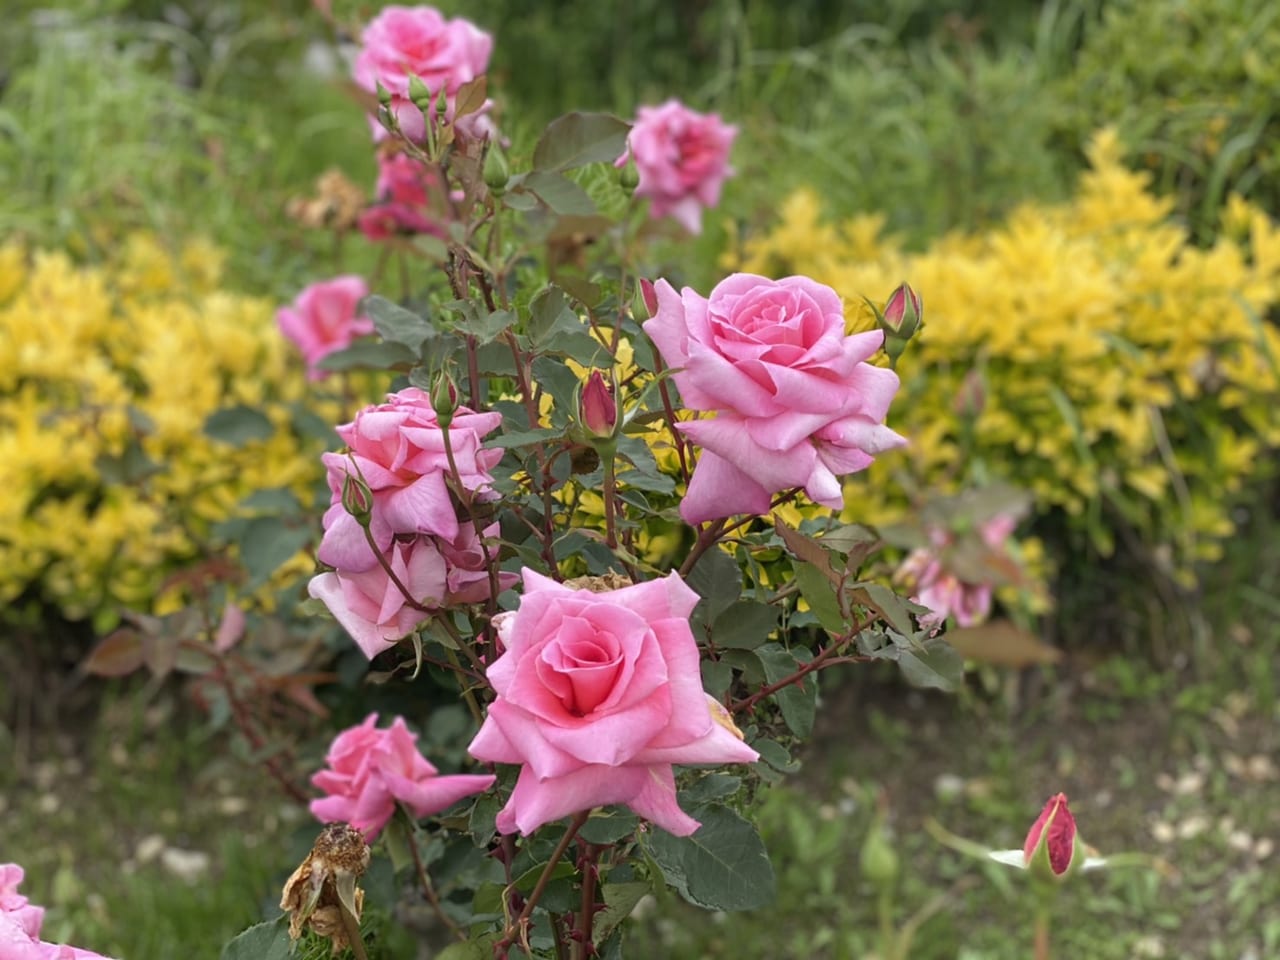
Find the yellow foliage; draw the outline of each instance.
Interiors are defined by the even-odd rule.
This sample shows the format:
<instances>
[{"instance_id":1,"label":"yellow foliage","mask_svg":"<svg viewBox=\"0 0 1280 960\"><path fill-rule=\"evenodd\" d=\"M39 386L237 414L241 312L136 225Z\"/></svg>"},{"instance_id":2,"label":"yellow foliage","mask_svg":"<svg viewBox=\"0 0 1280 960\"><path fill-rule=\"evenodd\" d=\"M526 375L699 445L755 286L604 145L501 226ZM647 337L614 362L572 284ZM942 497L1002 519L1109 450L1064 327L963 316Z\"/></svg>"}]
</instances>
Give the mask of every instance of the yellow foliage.
<instances>
[{"instance_id":1,"label":"yellow foliage","mask_svg":"<svg viewBox=\"0 0 1280 960\"><path fill-rule=\"evenodd\" d=\"M309 388L290 346L277 334L270 302L221 291L222 252L201 242L171 253L150 235L128 236L111 262L100 266L79 266L63 253L0 247L0 490L0 603L32 590L71 617L89 616L119 604L150 610L166 577L207 550L212 526L228 517L242 497L262 488L289 487L307 503L321 472L318 442L300 439L292 429L288 403L306 399ZM239 403L260 409L276 428L270 436L236 446L211 439L203 431L209 414Z\"/></svg>"},{"instance_id":2,"label":"yellow foliage","mask_svg":"<svg viewBox=\"0 0 1280 960\"><path fill-rule=\"evenodd\" d=\"M803 191L784 203L781 222L769 234L748 243L726 266L776 276L801 273L834 286L845 298L850 313L862 319L861 294L887 292L906 278L924 298L925 326L899 363L903 386L888 422L912 441L851 481L849 519L880 521L903 513L903 473L918 487L952 492L984 472L1033 491L1041 510L1061 508L1107 553L1118 516L1151 542L1170 542L1182 563L1217 556L1222 539L1232 533L1231 497L1258 466L1257 457L1280 443L1280 334L1262 318L1280 299L1280 232L1265 214L1236 197L1226 206L1222 236L1208 249L1195 248L1183 228L1169 217L1170 203L1151 193L1148 175L1126 170L1114 132L1101 131L1088 151L1092 165L1069 204L1029 204L987 232L943 237L923 253L909 253L890 238L870 243L866 218L838 226L822 222L820 200ZM979 383L984 403L970 420L955 402L966 377Z\"/></svg>"}]
</instances>

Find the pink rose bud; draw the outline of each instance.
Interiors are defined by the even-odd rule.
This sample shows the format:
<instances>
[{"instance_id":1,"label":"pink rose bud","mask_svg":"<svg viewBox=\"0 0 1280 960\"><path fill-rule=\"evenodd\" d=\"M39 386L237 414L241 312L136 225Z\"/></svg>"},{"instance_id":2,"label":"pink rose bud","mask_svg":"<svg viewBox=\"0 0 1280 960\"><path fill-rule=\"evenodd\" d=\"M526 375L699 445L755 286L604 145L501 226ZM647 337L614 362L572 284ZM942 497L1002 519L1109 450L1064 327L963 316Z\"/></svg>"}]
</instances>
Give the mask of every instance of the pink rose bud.
<instances>
[{"instance_id":1,"label":"pink rose bud","mask_svg":"<svg viewBox=\"0 0 1280 960\"><path fill-rule=\"evenodd\" d=\"M641 298L646 314L642 319L647 319L653 317L658 312L659 304L657 294L653 282L647 279L641 278L639 282L639 286Z\"/></svg>"},{"instance_id":2,"label":"pink rose bud","mask_svg":"<svg viewBox=\"0 0 1280 960\"><path fill-rule=\"evenodd\" d=\"M580 415L581 423L594 438L609 439L614 437L617 425L617 411L616 404L611 388L598 370L593 370L581 392L580 401Z\"/></svg>"},{"instance_id":3,"label":"pink rose bud","mask_svg":"<svg viewBox=\"0 0 1280 960\"><path fill-rule=\"evenodd\" d=\"M898 286L890 296L883 311L881 321L887 335L905 340L910 338L918 329L922 316L922 304L920 296L905 282Z\"/></svg>"},{"instance_id":4,"label":"pink rose bud","mask_svg":"<svg viewBox=\"0 0 1280 960\"><path fill-rule=\"evenodd\" d=\"M341 502L344 510L355 519L361 527L367 527L370 522L373 504L373 495L366 482L358 476L348 473L342 481Z\"/></svg>"},{"instance_id":5,"label":"pink rose bud","mask_svg":"<svg viewBox=\"0 0 1280 960\"><path fill-rule=\"evenodd\" d=\"M1075 864L1077 833L1075 821L1069 809L1066 794L1058 793L1049 800L1028 833L1023 849L1024 859L1027 868L1055 879L1064 878ZM1048 874L1043 873L1047 867Z\"/></svg>"}]
</instances>

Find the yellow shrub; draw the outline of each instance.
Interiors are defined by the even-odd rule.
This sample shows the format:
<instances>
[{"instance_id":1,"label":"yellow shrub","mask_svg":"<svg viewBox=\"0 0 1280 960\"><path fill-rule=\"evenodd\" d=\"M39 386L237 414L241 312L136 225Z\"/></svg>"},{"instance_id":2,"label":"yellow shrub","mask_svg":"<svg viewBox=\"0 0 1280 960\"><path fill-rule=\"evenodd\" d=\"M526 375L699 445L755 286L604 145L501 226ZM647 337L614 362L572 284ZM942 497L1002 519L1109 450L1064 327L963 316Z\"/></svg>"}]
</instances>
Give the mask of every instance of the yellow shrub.
<instances>
[{"instance_id":1,"label":"yellow shrub","mask_svg":"<svg viewBox=\"0 0 1280 960\"><path fill-rule=\"evenodd\" d=\"M321 471L318 441L300 439L292 429L288 403L308 398L308 387L291 347L275 331L272 303L220 290L222 255L201 243L171 254L149 235L130 236L112 263L81 267L61 253L30 252L11 245L0 250L0 491L0 604L31 590L73 617L89 616L118 604L149 610L165 577L206 549L212 525L226 518L245 495L262 488L290 487L307 502ZM213 440L203 432L208 415L238 403L258 408L276 429L267 438L234 445Z\"/></svg>"},{"instance_id":2,"label":"yellow shrub","mask_svg":"<svg viewBox=\"0 0 1280 960\"><path fill-rule=\"evenodd\" d=\"M1237 199L1228 206L1221 236L1209 250L1193 247L1184 228L1169 218L1169 204L1150 193L1146 176L1126 170L1113 132L1102 131L1091 144L1091 167L1072 202L1059 206L1029 205L986 233L943 237L924 253L908 253L890 239L873 243L879 224L866 217L839 226L823 223L815 196L803 192L788 199L774 232L747 244L730 266L773 276L802 273L836 287L853 311L863 293L886 293L906 278L924 297L926 326L898 365L904 382L889 423L912 441L851 482L859 519L891 517L904 508L901 479L949 492L985 472L1033 491L1042 512L1058 507L1106 553L1113 547L1117 515L1151 543L1170 543L1180 563L1214 557L1233 529L1230 504L1266 449L1280 444L1280 337L1264 315L1280 298L1280 235L1266 215ZM957 412L957 396L966 378L978 378L984 403L972 422Z\"/></svg>"}]
</instances>

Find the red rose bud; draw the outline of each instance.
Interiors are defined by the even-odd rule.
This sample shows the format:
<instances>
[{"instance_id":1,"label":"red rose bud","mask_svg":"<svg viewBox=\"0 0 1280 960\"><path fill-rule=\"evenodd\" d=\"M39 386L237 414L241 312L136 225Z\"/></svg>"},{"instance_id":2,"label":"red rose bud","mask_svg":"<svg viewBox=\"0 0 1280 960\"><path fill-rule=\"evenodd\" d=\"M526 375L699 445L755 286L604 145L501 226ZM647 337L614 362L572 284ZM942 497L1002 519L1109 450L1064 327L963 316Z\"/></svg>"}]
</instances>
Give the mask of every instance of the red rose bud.
<instances>
[{"instance_id":1,"label":"red rose bud","mask_svg":"<svg viewBox=\"0 0 1280 960\"><path fill-rule=\"evenodd\" d=\"M1064 793L1058 793L1049 800L1028 833L1023 849L1024 861L1028 869L1040 875L1045 876L1056 879L1064 878L1071 870L1076 860L1077 828Z\"/></svg>"},{"instance_id":2,"label":"red rose bud","mask_svg":"<svg viewBox=\"0 0 1280 960\"><path fill-rule=\"evenodd\" d=\"M580 421L589 434L595 439L612 439L615 435L617 424L617 409L612 390L598 370L593 370L581 392L580 401Z\"/></svg>"},{"instance_id":3,"label":"red rose bud","mask_svg":"<svg viewBox=\"0 0 1280 960\"><path fill-rule=\"evenodd\" d=\"M643 278L639 280L639 287L641 299L646 312L645 319L651 318L657 314L659 307L658 300L654 284L649 280Z\"/></svg>"},{"instance_id":4,"label":"red rose bud","mask_svg":"<svg viewBox=\"0 0 1280 960\"><path fill-rule=\"evenodd\" d=\"M881 315L881 323L886 332L886 337L894 337L904 340L910 339L918 328L922 319L922 303L918 294L907 283L901 283L890 296Z\"/></svg>"}]
</instances>

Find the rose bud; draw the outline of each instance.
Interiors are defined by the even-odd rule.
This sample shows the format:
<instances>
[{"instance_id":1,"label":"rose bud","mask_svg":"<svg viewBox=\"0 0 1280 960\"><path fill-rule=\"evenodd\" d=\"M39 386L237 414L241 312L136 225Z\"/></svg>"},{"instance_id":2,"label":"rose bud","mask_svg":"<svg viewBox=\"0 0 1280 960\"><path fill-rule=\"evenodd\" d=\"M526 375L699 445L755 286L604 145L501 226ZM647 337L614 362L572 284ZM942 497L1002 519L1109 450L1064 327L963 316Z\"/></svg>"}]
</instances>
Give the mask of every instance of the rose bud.
<instances>
[{"instance_id":1,"label":"rose bud","mask_svg":"<svg viewBox=\"0 0 1280 960\"><path fill-rule=\"evenodd\" d=\"M920 296L905 282L898 286L890 296L881 315L881 323L886 331L886 335L905 340L913 336L920 324L922 317L922 304Z\"/></svg>"},{"instance_id":2,"label":"rose bud","mask_svg":"<svg viewBox=\"0 0 1280 960\"><path fill-rule=\"evenodd\" d=\"M451 423L454 415L458 408L457 390L447 370L442 370L434 383L430 396L430 403L441 428L447 429Z\"/></svg>"},{"instance_id":3,"label":"rose bud","mask_svg":"<svg viewBox=\"0 0 1280 960\"><path fill-rule=\"evenodd\" d=\"M600 371L593 370L581 392L579 402L581 423L591 438L603 440L612 439L616 436L618 421L616 404L611 386L605 383Z\"/></svg>"},{"instance_id":4,"label":"rose bud","mask_svg":"<svg viewBox=\"0 0 1280 960\"><path fill-rule=\"evenodd\" d=\"M341 501L344 510L354 518L361 527L368 527L371 521L373 502L373 495L368 485L362 477L347 473L342 482Z\"/></svg>"},{"instance_id":5,"label":"rose bud","mask_svg":"<svg viewBox=\"0 0 1280 960\"><path fill-rule=\"evenodd\" d=\"M640 311L636 311L636 319L642 320L651 318L657 314L659 307L657 294L653 282L642 277L638 284L640 301L644 309L644 315L640 316Z\"/></svg>"},{"instance_id":6,"label":"rose bud","mask_svg":"<svg viewBox=\"0 0 1280 960\"><path fill-rule=\"evenodd\" d=\"M504 190L510 178L510 171L508 162L504 152L500 146L495 143L490 145L486 154L482 173L485 184L493 193L500 195Z\"/></svg>"},{"instance_id":7,"label":"rose bud","mask_svg":"<svg viewBox=\"0 0 1280 960\"><path fill-rule=\"evenodd\" d=\"M1067 876L1076 864L1077 831L1074 819L1069 809L1066 794L1058 793L1049 800L1028 833L1023 847L1023 857L1026 868L1039 876L1049 879L1059 880Z\"/></svg>"}]
</instances>

